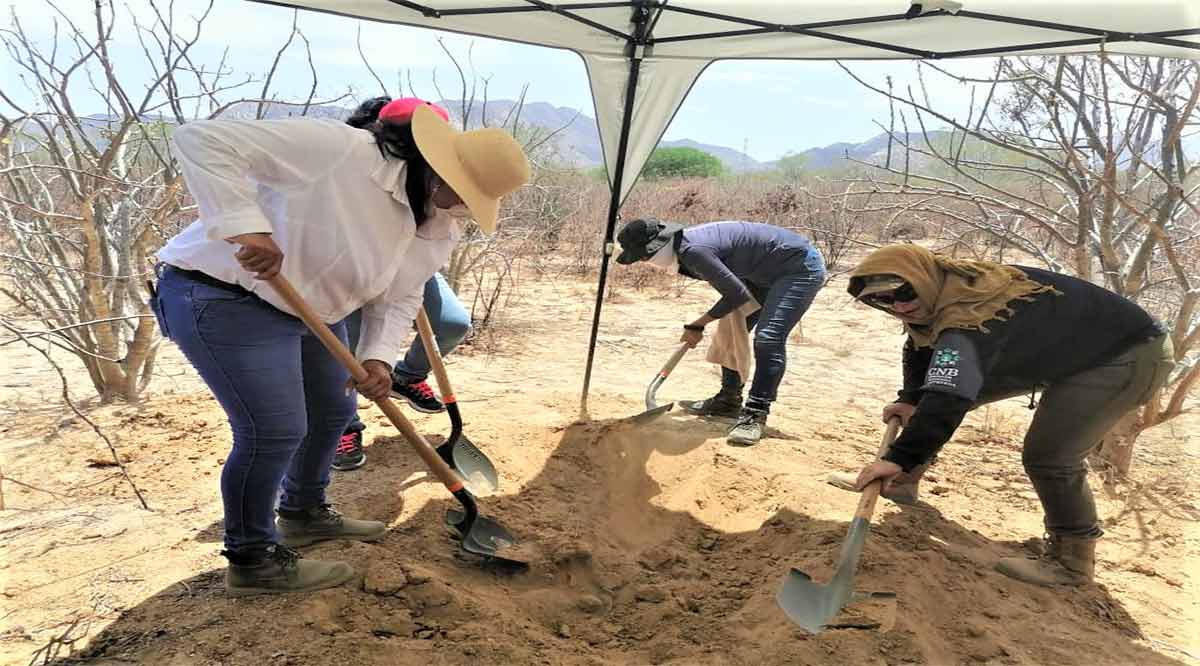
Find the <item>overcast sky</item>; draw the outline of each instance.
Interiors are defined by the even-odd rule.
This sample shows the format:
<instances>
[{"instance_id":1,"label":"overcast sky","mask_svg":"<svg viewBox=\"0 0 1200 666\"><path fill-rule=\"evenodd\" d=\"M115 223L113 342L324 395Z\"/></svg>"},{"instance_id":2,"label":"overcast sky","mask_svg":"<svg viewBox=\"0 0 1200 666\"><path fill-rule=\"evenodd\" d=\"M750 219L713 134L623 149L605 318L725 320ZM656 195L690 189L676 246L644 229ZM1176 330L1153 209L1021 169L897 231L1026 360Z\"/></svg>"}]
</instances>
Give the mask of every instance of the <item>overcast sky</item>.
<instances>
[{"instance_id":1,"label":"overcast sky","mask_svg":"<svg viewBox=\"0 0 1200 666\"><path fill-rule=\"evenodd\" d=\"M859 86L832 62L730 61L714 63L701 77L667 131L666 139L688 139L739 149L762 161L775 159L786 153L842 141L861 142L881 132L876 122L887 122L888 106L884 98ZM403 70L423 97L438 97L432 82L435 74L445 96L458 98L454 68L437 43L438 37L464 61L469 47L478 73L490 77L490 98L515 98L525 83L529 85L528 101L547 102L595 116L582 60L570 52L300 11L298 24L312 45L314 62L320 76L320 93L332 97L351 89L359 98L381 92L360 59L354 38L361 27L364 52L389 87ZM294 10L236 0L217 0L198 41L198 59L215 65L228 48L227 62L236 71L261 77L290 30ZM110 48L122 79L135 84L150 78L129 14L148 18L147 0L132 0L118 5L119 21ZM41 45L51 43L53 13L43 0L8 0L7 6ZM310 86L308 65L297 43L280 64L277 90L282 97L304 98ZM900 88L916 81L916 65L908 61L846 63L864 77L881 85L885 76L891 74ZM928 76L932 94L943 106L965 113L969 90L963 85ZM208 3L195 0L174 0L177 31L187 34ZM82 28L93 25L92 0L55 0L60 9ZM0 63L0 85L6 93L30 101L8 60ZM951 63L957 71L982 74L992 67L990 58ZM8 28L11 15L0 22ZM165 10L166 0L155 0ZM96 101L95 113L104 110Z\"/></svg>"}]
</instances>

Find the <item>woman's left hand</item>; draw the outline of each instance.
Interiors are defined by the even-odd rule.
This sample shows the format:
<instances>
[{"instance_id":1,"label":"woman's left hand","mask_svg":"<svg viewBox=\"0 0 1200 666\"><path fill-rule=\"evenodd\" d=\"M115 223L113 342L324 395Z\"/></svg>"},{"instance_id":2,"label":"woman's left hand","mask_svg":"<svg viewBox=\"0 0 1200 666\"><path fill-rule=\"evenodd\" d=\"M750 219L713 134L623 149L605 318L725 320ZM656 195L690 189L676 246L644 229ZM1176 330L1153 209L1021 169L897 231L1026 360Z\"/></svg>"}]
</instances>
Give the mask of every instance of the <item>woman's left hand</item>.
<instances>
[{"instance_id":1,"label":"woman's left hand","mask_svg":"<svg viewBox=\"0 0 1200 666\"><path fill-rule=\"evenodd\" d=\"M883 480L884 489L887 489L895 478L904 471L897 463L883 460L878 460L862 468L855 484L856 490L861 491L874 480L879 479Z\"/></svg>"},{"instance_id":2,"label":"woman's left hand","mask_svg":"<svg viewBox=\"0 0 1200 666\"><path fill-rule=\"evenodd\" d=\"M373 401L388 397L392 386L392 376L390 366L382 361L371 359L362 364L368 375L367 379L362 382L356 382L352 377L347 384L347 388L356 390L363 396Z\"/></svg>"}]
</instances>

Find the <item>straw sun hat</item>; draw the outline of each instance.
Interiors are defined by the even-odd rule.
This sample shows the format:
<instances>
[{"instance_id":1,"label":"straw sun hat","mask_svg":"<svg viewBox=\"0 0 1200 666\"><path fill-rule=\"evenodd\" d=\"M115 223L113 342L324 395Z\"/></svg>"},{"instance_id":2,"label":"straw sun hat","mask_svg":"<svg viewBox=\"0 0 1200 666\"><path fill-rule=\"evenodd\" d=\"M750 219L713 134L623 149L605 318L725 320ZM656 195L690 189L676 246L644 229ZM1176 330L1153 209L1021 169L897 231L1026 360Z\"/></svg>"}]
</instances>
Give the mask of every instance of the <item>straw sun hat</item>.
<instances>
[{"instance_id":1,"label":"straw sun hat","mask_svg":"<svg viewBox=\"0 0 1200 666\"><path fill-rule=\"evenodd\" d=\"M422 155L440 178L451 186L470 210L476 222L485 233L492 233L496 226L500 199L528 182L531 173L528 161L521 147L509 133L497 128L486 128L462 132L455 129L428 106L419 106L413 111L412 122L413 136Z\"/></svg>"}]
</instances>

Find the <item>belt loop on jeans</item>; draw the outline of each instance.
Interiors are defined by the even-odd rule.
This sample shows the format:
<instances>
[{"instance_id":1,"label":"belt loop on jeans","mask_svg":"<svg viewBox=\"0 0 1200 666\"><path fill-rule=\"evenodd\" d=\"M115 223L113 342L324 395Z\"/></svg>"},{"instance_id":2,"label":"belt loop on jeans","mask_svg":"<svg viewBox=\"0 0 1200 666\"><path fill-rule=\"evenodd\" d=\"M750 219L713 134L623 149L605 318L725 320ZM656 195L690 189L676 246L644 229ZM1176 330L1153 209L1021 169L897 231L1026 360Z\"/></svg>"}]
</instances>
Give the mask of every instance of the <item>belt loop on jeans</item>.
<instances>
[{"instance_id":1,"label":"belt loop on jeans","mask_svg":"<svg viewBox=\"0 0 1200 666\"><path fill-rule=\"evenodd\" d=\"M161 279L164 267L168 265L160 261L155 263L151 270L153 275L153 279L146 280L145 283L152 299L157 299L158 295L156 286L156 282Z\"/></svg>"}]
</instances>

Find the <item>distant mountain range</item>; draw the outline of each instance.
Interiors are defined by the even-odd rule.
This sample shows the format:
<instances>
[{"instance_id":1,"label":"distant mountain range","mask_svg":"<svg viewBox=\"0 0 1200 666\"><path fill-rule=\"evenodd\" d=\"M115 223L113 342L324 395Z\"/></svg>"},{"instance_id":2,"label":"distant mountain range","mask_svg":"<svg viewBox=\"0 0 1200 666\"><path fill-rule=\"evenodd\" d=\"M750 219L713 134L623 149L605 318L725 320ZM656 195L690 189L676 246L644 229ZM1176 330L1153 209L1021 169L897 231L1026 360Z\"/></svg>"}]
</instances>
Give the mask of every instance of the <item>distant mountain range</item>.
<instances>
[{"instance_id":1,"label":"distant mountain range","mask_svg":"<svg viewBox=\"0 0 1200 666\"><path fill-rule=\"evenodd\" d=\"M520 108L517 120L523 126L536 126L553 135L549 143L560 162L580 168L592 168L604 164L597 122L580 111L543 102L527 102ZM868 159L886 149L886 134L863 143L838 143L801 152L805 167L816 170L836 167L844 163L847 155L860 159ZM486 104L477 101L467 109L461 101L443 99L440 104L449 110L454 121L460 123L464 115L469 115L469 126L481 125L486 115L486 125L495 126L511 123L518 104L511 100L490 100ZM659 147L686 147L698 149L716 157L732 172L749 172L769 170L775 167L775 162L760 162L737 149L699 142L689 139L661 141ZM305 113L310 117L342 119L348 116L352 109L339 106L310 106ZM283 118L300 115L304 108L295 105L269 104L264 107L263 116L267 118ZM225 118L251 119L256 117L259 109L257 103L242 103L229 108L221 116ZM85 126L95 139L113 119L103 114L84 117Z\"/></svg>"},{"instance_id":2,"label":"distant mountain range","mask_svg":"<svg viewBox=\"0 0 1200 666\"><path fill-rule=\"evenodd\" d=\"M523 126L537 126L545 133L553 135L547 144L561 163L580 168L599 167L603 162L599 133L595 120L579 111L542 102L527 102L519 110L518 122ZM802 163L806 170L820 171L844 167L851 160L882 162L886 154L888 137L885 133L863 142L841 142L795 153L803 158ZM484 124L495 126L511 123L517 111L517 103L511 100L492 100L485 104L477 101L467 109L461 101L441 100L440 104L449 110L455 123L460 123L464 114L469 116L469 126ZM731 171L737 173L769 170L776 167L776 162L759 162L737 149L683 139L661 142L660 147L686 147L695 148L715 156ZM307 116L340 119L347 117L352 109L338 106L312 106L307 111ZM303 107L281 104L268 104L263 115L268 118L279 118L299 115ZM242 103L227 110L222 116L229 118L255 118L259 110L256 103ZM100 137L104 128L112 120L108 116L95 115L84 118L89 134ZM910 134L909 139L917 146L925 140L920 134ZM929 133L935 139L948 137L949 132L937 131ZM1192 142L1200 149L1200 137L1194 137ZM895 155L899 155L899 147L894 145Z\"/></svg>"},{"instance_id":3,"label":"distant mountain range","mask_svg":"<svg viewBox=\"0 0 1200 666\"><path fill-rule=\"evenodd\" d=\"M554 145L562 161L585 169L602 165L601 143L595 119L578 111L541 102L525 103L521 111L520 122L556 131ZM863 143L839 143L800 152L806 168L817 170L836 168L846 164L847 156L865 161L886 154L887 134L882 134ZM776 161L761 162L734 148L703 143L689 139L661 141L659 147L686 147L698 149L716 157L732 172L748 172L769 170L776 166ZM502 124L513 112L515 102L508 100L489 101L486 107L486 117L489 125ZM440 102L455 118L460 120L464 114L463 104L458 101L444 100ZM478 124L484 116L482 104L476 103L469 111L471 124ZM920 136L914 135L912 139L917 140Z\"/></svg>"}]
</instances>

